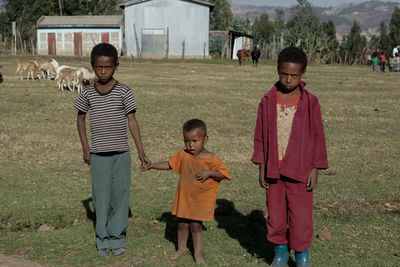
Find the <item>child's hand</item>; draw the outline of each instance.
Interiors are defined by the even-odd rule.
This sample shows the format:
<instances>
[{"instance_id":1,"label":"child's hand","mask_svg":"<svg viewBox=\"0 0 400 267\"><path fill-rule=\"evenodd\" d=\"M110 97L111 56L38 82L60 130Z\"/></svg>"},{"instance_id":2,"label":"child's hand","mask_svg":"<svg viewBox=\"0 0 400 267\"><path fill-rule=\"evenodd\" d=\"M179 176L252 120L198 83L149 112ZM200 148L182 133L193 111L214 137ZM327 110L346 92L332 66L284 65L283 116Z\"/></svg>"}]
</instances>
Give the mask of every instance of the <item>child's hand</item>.
<instances>
[{"instance_id":1,"label":"child's hand","mask_svg":"<svg viewBox=\"0 0 400 267\"><path fill-rule=\"evenodd\" d=\"M209 178L211 176L209 171L207 170L204 170L200 171L195 174L195 178L199 181L203 182Z\"/></svg>"},{"instance_id":2,"label":"child's hand","mask_svg":"<svg viewBox=\"0 0 400 267\"><path fill-rule=\"evenodd\" d=\"M86 164L90 165L90 153L88 149L87 151L83 151L83 159Z\"/></svg>"},{"instance_id":3,"label":"child's hand","mask_svg":"<svg viewBox=\"0 0 400 267\"><path fill-rule=\"evenodd\" d=\"M316 187L318 180L318 169L313 168L308 176L306 187L306 191L311 191Z\"/></svg>"},{"instance_id":4,"label":"child's hand","mask_svg":"<svg viewBox=\"0 0 400 267\"><path fill-rule=\"evenodd\" d=\"M140 170L143 171L150 169L151 162L145 154L139 154L139 158L141 161L141 163Z\"/></svg>"},{"instance_id":5,"label":"child's hand","mask_svg":"<svg viewBox=\"0 0 400 267\"><path fill-rule=\"evenodd\" d=\"M146 171L151 169L152 165L151 163L148 165L147 165L143 162L142 162L140 167L140 171Z\"/></svg>"},{"instance_id":6,"label":"child's hand","mask_svg":"<svg viewBox=\"0 0 400 267\"><path fill-rule=\"evenodd\" d=\"M268 189L269 187L269 183L268 183L263 175L262 176L260 175L259 177L259 181L260 187L265 188L263 189Z\"/></svg>"}]
</instances>

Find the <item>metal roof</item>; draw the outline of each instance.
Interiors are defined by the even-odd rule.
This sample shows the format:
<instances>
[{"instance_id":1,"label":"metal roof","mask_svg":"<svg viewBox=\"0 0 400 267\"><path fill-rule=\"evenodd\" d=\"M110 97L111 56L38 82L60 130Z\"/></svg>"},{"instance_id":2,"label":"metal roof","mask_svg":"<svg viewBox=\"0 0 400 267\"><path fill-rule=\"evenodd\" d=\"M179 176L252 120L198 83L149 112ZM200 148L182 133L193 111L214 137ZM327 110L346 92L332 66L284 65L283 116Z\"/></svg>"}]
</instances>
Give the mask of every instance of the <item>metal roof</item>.
<instances>
[{"instance_id":1,"label":"metal roof","mask_svg":"<svg viewBox=\"0 0 400 267\"><path fill-rule=\"evenodd\" d=\"M127 1L123 3L119 4L119 8L120 7L123 9L127 6L143 2L152 1L150 0L130 0L132 1ZM208 6L212 9L214 6L214 4L205 1L197 0L181 0L183 1L195 3L203 5L207 5Z\"/></svg>"},{"instance_id":2,"label":"metal roof","mask_svg":"<svg viewBox=\"0 0 400 267\"><path fill-rule=\"evenodd\" d=\"M99 28L119 28L122 24L122 20L123 16L119 15L112 15L108 16L41 16L37 22L37 28L62 28L66 27Z\"/></svg>"}]
</instances>

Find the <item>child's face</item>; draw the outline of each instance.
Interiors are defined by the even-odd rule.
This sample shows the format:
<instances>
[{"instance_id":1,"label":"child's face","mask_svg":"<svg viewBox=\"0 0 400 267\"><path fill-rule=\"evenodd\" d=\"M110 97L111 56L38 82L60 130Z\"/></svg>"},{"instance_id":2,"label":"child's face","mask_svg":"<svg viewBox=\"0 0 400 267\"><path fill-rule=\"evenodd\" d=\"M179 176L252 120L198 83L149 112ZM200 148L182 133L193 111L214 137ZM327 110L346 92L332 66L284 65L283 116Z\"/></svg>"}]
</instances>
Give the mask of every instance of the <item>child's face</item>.
<instances>
[{"instance_id":1,"label":"child's face","mask_svg":"<svg viewBox=\"0 0 400 267\"><path fill-rule=\"evenodd\" d=\"M115 65L113 58L108 56L97 56L94 61L93 66L92 66L95 73L98 78L98 82L102 84L105 84L109 82L113 77L114 72L118 69L118 61Z\"/></svg>"},{"instance_id":2,"label":"child's face","mask_svg":"<svg viewBox=\"0 0 400 267\"><path fill-rule=\"evenodd\" d=\"M191 154L195 156L200 154L204 149L204 145L208 140L208 138L200 128L195 128L195 129L183 133L186 150Z\"/></svg>"},{"instance_id":3,"label":"child's face","mask_svg":"<svg viewBox=\"0 0 400 267\"><path fill-rule=\"evenodd\" d=\"M302 65L298 63L288 62L283 62L280 67L278 72L279 76L279 79L282 86L283 93L290 93L297 89L303 76L305 72L302 71Z\"/></svg>"}]
</instances>

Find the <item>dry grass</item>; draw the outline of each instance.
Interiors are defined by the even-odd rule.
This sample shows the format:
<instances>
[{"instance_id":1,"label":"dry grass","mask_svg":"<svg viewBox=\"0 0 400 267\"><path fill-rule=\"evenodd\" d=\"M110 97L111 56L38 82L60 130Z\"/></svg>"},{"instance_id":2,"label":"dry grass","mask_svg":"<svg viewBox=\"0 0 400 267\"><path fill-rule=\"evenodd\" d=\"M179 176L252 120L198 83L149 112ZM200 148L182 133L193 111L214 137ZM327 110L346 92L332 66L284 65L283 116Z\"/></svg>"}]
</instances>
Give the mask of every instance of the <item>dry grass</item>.
<instances>
[{"instance_id":1,"label":"dry grass","mask_svg":"<svg viewBox=\"0 0 400 267\"><path fill-rule=\"evenodd\" d=\"M154 171L139 173L136 152L132 150L134 162L131 209L133 214L128 234L128 253L120 258L96 258L94 243L94 230L84 205L90 204L91 190L89 170L83 162L75 123L76 113L73 106L77 93L57 91L55 81L20 81L15 78L16 58L0 57L1 70L5 80L0 86L0 165L0 246L3 252L14 253L22 249L29 258L42 262L63 265L91 266L103 264L152 265L174 265L165 257L174 250L174 220L169 216L177 179L175 173ZM146 152L152 161L164 160L183 147L181 128L185 120L198 117L207 123L209 138L208 149L218 154L231 170L233 182L222 184L218 197L225 213L219 211L214 222L206 224L205 239L205 257L210 265L242 266L270 262L272 254L271 247L264 242L265 228L261 213L264 209L265 197L257 182L257 169L249 161L252 151L252 138L259 100L277 79L275 64L263 64L254 70L251 66L239 67L232 62L172 61L139 61L122 60L115 78L131 86L139 107L137 115ZM305 77L309 90L319 98L322 109L328 148L330 170L321 174L315 198L316 207L329 207L329 213L320 213L321 209L316 209L315 224L316 232L324 226L332 232L332 241L327 242L315 239L311 251L314 266L396 266L400 262L393 254L400 250L399 210L392 200L399 198L400 178L399 154L400 112L400 73L373 73L366 67L311 65ZM382 209L372 212L358 208L339 211L336 203L376 203L380 207L386 203L394 205L392 210ZM59 63L75 66L89 66L87 58L76 62L69 58L59 58ZM45 224L55 227L55 231L37 232L38 227ZM192 258L187 258L177 261L178 265L192 264Z\"/></svg>"}]
</instances>

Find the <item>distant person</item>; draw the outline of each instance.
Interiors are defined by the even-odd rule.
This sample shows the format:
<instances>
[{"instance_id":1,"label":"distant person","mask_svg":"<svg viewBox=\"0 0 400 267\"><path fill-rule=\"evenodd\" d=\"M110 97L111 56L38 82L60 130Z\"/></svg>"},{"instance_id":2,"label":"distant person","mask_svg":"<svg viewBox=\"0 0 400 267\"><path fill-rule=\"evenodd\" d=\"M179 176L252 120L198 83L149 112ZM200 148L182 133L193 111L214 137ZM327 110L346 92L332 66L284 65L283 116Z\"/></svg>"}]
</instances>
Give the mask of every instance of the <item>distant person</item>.
<instances>
[{"instance_id":1,"label":"distant person","mask_svg":"<svg viewBox=\"0 0 400 267\"><path fill-rule=\"evenodd\" d=\"M98 251L98 256L106 256L112 254L116 256L124 253L126 249L126 235L128 224L131 176L131 159L127 133L127 124L134 140L142 166L149 166L150 162L143 149L138 123L135 117L137 107L131 89L124 84L117 81L113 78L113 74L118 68L118 53L114 46L106 43L100 43L94 47L91 53L91 62L93 70L98 78L97 82L84 88L74 106L78 110L77 125L82 147L84 162L91 165L93 202L96 215L95 231L96 235L96 244ZM90 116L91 145L89 149L86 131L86 115L88 111Z\"/></svg>"},{"instance_id":2,"label":"distant person","mask_svg":"<svg viewBox=\"0 0 400 267\"><path fill-rule=\"evenodd\" d=\"M260 57L261 53L260 48L259 50L259 45L255 46L251 52L251 55L252 59L253 67L257 67L258 65L258 61Z\"/></svg>"},{"instance_id":3,"label":"distant person","mask_svg":"<svg viewBox=\"0 0 400 267\"><path fill-rule=\"evenodd\" d=\"M380 59L381 69L382 72L385 72L385 67L387 62L386 55L383 51L380 55Z\"/></svg>"},{"instance_id":4,"label":"distant person","mask_svg":"<svg viewBox=\"0 0 400 267\"><path fill-rule=\"evenodd\" d=\"M328 168L326 146L320 106L317 98L305 89L306 83L301 80L306 72L307 62L307 56L301 49L294 47L288 47L279 52L277 68L279 79L268 93L263 96L259 105L254 137L254 150L251 161L259 166L259 184L266 191L268 215L267 224L267 240L275 245L275 254L271 266L287 266L291 248L295 251L295 258L297 266L310 266L308 249L311 245L313 233L313 190L317 184L318 178L318 170Z\"/></svg>"},{"instance_id":5,"label":"distant person","mask_svg":"<svg viewBox=\"0 0 400 267\"><path fill-rule=\"evenodd\" d=\"M379 59L378 61L378 56L376 53L373 55L372 62L372 70L373 72L377 72L378 70L378 63Z\"/></svg>"},{"instance_id":6,"label":"distant person","mask_svg":"<svg viewBox=\"0 0 400 267\"><path fill-rule=\"evenodd\" d=\"M154 169L161 170L173 170L180 175L179 181L177 187L172 212L177 217L178 229L178 250L169 257L175 259L185 256L189 229L192 235L194 251L194 259L197 264L205 264L202 254L202 221L212 221L214 217L214 213L216 198L221 180L231 180L230 174L228 169L218 157L218 156L206 150L204 146L208 140L207 131L206 126L203 121L197 119L193 119L186 122L183 126L183 136L186 149L181 150L178 152L167 161L155 163L143 167L142 170Z\"/></svg>"},{"instance_id":7,"label":"distant person","mask_svg":"<svg viewBox=\"0 0 400 267\"><path fill-rule=\"evenodd\" d=\"M398 56L397 56L393 58L393 66L394 64L393 69L394 72L399 72L400 70L400 57Z\"/></svg>"},{"instance_id":8,"label":"distant person","mask_svg":"<svg viewBox=\"0 0 400 267\"><path fill-rule=\"evenodd\" d=\"M395 47L394 47L392 51L392 55L393 57L397 57L399 52L400 45Z\"/></svg>"},{"instance_id":9,"label":"distant person","mask_svg":"<svg viewBox=\"0 0 400 267\"><path fill-rule=\"evenodd\" d=\"M388 62L388 66L389 72L393 72L394 66L394 61L392 56L389 56Z\"/></svg>"}]
</instances>

